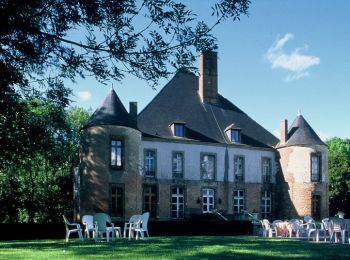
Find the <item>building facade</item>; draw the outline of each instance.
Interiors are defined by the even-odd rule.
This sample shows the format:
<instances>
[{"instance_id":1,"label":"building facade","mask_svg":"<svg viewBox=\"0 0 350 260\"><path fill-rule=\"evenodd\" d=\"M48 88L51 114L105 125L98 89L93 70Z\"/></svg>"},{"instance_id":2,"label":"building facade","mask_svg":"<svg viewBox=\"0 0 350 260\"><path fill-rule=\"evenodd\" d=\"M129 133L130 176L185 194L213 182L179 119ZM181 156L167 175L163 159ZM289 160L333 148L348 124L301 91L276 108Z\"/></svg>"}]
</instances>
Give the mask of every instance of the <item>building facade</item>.
<instances>
[{"instance_id":1,"label":"building facade","mask_svg":"<svg viewBox=\"0 0 350 260\"><path fill-rule=\"evenodd\" d=\"M194 215L209 213L215 211L234 218L240 218L247 212L257 212L260 218L276 219L277 218L288 219L305 215L311 215L318 219L328 215L328 187L327 148L301 115L297 117L289 129L285 120L281 124L281 140L279 140L232 103L218 93L217 56L216 52L205 52L200 54L200 70L199 77L184 69L180 70L147 106L138 114L136 102L130 102L129 114L113 89L82 130L80 157L80 163L75 175L75 195L76 216L78 220L84 215L102 211L110 214L114 219L125 220L134 214L149 211L154 220L178 220L187 219Z\"/></svg>"}]
</instances>

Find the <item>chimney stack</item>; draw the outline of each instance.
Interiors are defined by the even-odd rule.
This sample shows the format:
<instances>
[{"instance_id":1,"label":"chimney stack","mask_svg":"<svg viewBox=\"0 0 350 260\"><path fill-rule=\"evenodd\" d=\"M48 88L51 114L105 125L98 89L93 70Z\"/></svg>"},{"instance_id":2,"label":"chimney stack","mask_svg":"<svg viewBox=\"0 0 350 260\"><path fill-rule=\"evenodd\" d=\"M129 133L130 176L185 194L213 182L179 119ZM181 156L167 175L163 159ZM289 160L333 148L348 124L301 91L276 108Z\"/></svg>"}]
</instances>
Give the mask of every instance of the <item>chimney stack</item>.
<instances>
[{"instance_id":1,"label":"chimney stack","mask_svg":"<svg viewBox=\"0 0 350 260\"><path fill-rule=\"evenodd\" d=\"M133 122L135 127L137 127L137 112L138 114L137 102L129 102L129 114Z\"/></svg>"},{"instance_id":2,"label":"chimney stack","mask_svg":"<svg viewBox=\"0 0 350 260\"><path fill-rule=\"evenodd\" d=\"M284 145L288 140L288 121L285 119L280 122L280 145Z\"/></svg>"},{"instance_id":3,"label":"chimney stack","mask_svg":"<svg viewBox=\"0 0 350 260\"><path fill-rule=\"evenodd\" d=\"M199 74L200 72L199 79L199 95L203 103L218 104L218 89L217 56L217 52L209 51L202 51L199 56Z\"/></svg>"}]
</instances>

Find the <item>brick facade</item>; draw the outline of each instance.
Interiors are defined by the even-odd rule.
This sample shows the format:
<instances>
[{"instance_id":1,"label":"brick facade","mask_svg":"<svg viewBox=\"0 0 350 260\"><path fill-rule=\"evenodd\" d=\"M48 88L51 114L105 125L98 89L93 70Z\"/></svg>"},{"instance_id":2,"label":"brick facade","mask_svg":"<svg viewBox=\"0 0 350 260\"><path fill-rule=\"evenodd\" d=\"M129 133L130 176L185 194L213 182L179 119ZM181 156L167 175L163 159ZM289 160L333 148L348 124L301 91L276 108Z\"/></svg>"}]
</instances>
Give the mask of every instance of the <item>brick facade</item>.
<instances>
[{"instance_id":1,"label":"brick facade","mask_svg":"<svg viewBox=\"0 0 350 260\"><path fill-rule=\"evenodd\" d=\"M327 147L317 145L319 146L313 146L297 147L293 146L285 147L279 149L281 170L278 176L278 181L281 185L278 186L277 196L281 198L278 208L280 209L278 213L279 218L298 218L307 215L312 215L312 195L321 195L321 218L329 217L329 211L328 200L329 196L328 191L328 166ZM311 154L316 152L321 154L321 182L311 182Z\"/></svg>"}]
</instances>

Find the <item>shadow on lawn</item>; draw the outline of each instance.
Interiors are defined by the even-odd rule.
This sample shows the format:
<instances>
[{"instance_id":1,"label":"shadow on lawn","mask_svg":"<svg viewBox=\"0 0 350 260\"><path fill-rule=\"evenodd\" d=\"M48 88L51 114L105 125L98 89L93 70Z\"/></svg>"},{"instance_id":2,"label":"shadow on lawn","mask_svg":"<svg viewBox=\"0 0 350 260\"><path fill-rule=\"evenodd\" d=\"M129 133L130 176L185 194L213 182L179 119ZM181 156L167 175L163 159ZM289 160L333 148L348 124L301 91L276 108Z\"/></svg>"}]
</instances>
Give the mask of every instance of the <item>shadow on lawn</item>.
<instances>
[{"instance_id":1,"label":"shadow on lawn","mask_svg":"<svg viewBox=\"0 0 350 260\"><path fill-rule=\"evenodd\" d=\"M96 256L108 258L147 258L180 259L188 258L207 259L230 258L235 257L261 259L262 258L306 258L310 259L323 258L350 258L350 246L346 245L323 243L318 243L286 239L266 239L252 236L232 237L195 236L193 237L152 237L137 241L133 240L121 239L108 243L104 242L96 242L93 240L81 242L77 239L72 239L69 243L65 243L64 240L8 241L0 243L0 250L5 248L39 250L43 251L50 250L63 250L67 252L72 256L79 258L86 256Z\"/></svg>"}]
</instances>

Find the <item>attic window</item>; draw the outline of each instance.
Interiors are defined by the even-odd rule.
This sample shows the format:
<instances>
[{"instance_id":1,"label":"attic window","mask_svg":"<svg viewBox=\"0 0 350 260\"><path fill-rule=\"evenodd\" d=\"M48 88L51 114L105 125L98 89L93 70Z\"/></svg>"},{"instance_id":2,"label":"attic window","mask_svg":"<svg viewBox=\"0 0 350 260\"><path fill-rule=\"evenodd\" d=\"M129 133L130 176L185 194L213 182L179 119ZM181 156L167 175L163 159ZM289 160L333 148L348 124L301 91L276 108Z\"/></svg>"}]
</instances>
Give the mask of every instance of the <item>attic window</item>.
<instances>
[{"instance_id":1,"label":"attic window","mask_svg":"<svg viewBox=\"0 0 350 260\"><path fill-rule=\"evenodd\" d=\"M231 129L231 142L236 143L241 143L241 130L239 129Z\"/></svg>"},{"instance_id":2,"label":"attic window","mask_svg":"<svg viewBox=\"0 0 350 260\"><path fill-rule=\"evenodd\" d=\"M174 122L171 127L173 132L173 135L177 137L185 137L185 123L179 122Z\"/></svg>"},{"instance_id":3,"label":"attic window","mask_svg":"<svg viewBox=\"0 0 350 260\"><path fill-rule=\"evenodd\" d=\"M224 130L228 139L233 143L241 143L241 128L238 127L233 124L231 124Z\"/></svg>"}]
</instances>

